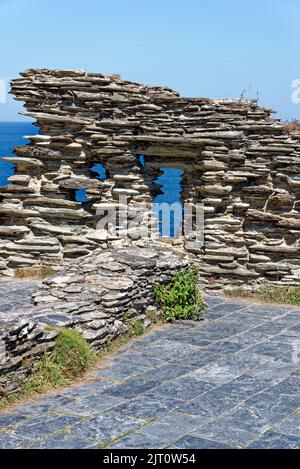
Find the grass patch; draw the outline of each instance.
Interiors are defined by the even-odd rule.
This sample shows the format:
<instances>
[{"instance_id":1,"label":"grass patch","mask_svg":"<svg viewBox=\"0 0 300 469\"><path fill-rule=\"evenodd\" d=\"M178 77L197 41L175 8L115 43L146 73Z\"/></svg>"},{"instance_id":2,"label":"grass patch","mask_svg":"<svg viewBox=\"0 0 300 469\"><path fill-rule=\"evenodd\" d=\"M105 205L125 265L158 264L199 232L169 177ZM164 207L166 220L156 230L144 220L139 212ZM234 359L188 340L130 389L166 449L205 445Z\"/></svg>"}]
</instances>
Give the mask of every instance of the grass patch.
<instances>
[{"instance_id":1,"label":"grass patch","mask_svg":"<svg viewBox=\"0 0 300 469\"><path fill-rule=\"evenodd\" d=\"M226 292L226 296L235 297L250 299L266 303L285 304L289 305L293 305L300 306L300 287L275 287L267 285L263 285L258 291L245 291L241 289L236 289Z\"/></svg>"},{"instance_id":2,"label":"grass patch","mask_svg":"<svg viewBox=\"0 0 300 469\"><path fill-rule=\"evenodd\" d=\"M142 321L140 320L136 320L134 323L133 328L134 326L134 331L136 335L142 335L144 332L144 325Z\"/></svg>"},{"instance_id":3,"label":"grass patch","mask_svg":"<svg viewBox=\"0 0 300 469\"><path fill-rule=\"evenodd\" d=\"M97 357L96 353L91 350L89 346L79 333L71 329L63 328L59 328L59 334L54 348L50 354L44 356L39 363L38 368L24 384L19 392L13 395L1 399L0 404L0 409L23 398L32 396L36 394L40 394L45 393L53 389L69 384L75 379L83 375L86 370L96 363Z\"/></svg>"},{"instance_id":4,"label":"grass patch","mask_svg":"<svg viewBox=\"0 0 300 469\"><path fill-rule=\"evenodd\" d=\"M15 278L20 279L33 278L42 279L54 274L56 271L50 267L48 266L38 266L34 267L30 267L18 268L15 271Z\"/></svg>"},{"instance_id":5,"label":"grass patch","mask_svg":"<svg viewBox=\"0 0 300 469\"><path fill-rule=\"evenodd\" d=\"M161 307L167 322L173 322L177 319L185 319L200 320L203 313L206 309L206 306L202 299L198 285L198 271L196 267L191 268L183 271L179 271L174 274L170 283L166 285L162 284L156 284L154 287L154 297Z\"/></svg>"}]
</instances>

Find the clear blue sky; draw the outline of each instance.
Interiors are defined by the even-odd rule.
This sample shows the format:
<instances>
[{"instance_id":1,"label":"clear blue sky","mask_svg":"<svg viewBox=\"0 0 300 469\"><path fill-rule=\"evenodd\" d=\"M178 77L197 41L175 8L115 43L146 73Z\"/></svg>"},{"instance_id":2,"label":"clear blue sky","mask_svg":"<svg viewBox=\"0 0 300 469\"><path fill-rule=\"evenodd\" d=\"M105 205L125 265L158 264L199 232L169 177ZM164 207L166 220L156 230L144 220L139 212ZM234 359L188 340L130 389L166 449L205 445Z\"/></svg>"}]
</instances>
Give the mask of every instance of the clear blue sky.
<instances>
[{"instance_id":1,"label":"clear blue sky","mask_svg":"<svg viewBox=\"0 0 300 469\"><path fill-rule=\"evenodd\" d=\"M278 116L284 119L300 118L300 104L293 104L291 100L291 82L300 77L300 0L83 0L0 0L0 77L8 82L24 69L32 67L71 68L108 73L120 73L122 78L157 85L167 85L187 96L216 97L239 97L243 89L247 89L246 97L255 97L258 90L261 103L278 111ZM23 119L17 115L22 105L9 98L6 104L0 104L0 121Z\"/></svg>"}]
</instances>

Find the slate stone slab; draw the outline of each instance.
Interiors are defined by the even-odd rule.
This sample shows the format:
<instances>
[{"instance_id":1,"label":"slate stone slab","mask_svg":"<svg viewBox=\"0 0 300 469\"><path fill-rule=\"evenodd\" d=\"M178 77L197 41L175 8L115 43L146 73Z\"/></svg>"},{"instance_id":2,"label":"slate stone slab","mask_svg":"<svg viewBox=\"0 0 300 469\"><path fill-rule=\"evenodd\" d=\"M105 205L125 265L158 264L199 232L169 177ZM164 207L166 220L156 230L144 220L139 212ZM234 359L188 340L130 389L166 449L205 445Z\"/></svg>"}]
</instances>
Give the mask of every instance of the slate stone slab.
<instances>
[{"instance_id":1,"label":"slate stone slab","mask_svg":"<svg viewBox=\"0 0 300 469\"><path fill-rule=\"evenodd\" d=\"M274 432L267 432L259 439L253 443L248 446L248 448L253 449L300 449L300 437Z\"/></svg>"}]
</instances>

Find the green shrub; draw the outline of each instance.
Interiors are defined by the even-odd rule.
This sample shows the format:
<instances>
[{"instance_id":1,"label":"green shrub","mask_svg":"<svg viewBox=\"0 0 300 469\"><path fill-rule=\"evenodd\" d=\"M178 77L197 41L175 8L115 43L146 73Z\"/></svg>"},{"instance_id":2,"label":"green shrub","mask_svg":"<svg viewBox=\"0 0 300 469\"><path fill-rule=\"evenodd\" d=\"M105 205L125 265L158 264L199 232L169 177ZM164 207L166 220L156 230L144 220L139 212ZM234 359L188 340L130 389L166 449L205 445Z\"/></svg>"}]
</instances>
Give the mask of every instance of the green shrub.
<instances>
[{"instance_id":1,"label":"green shrub","mask_svg":"<svg viewBox=\"0 0 300 469\"><path fill-rule=\"evenodd\" d=\"M185 319L200 320L202 315L206 308L206 306L201 297L198 286L198 271L195 266L190 269L176 272L172 278L170 284L156 284L154 287L154 298L160 305L168 322L173 322L177 319Z\"/></svg>"}]
</instances>

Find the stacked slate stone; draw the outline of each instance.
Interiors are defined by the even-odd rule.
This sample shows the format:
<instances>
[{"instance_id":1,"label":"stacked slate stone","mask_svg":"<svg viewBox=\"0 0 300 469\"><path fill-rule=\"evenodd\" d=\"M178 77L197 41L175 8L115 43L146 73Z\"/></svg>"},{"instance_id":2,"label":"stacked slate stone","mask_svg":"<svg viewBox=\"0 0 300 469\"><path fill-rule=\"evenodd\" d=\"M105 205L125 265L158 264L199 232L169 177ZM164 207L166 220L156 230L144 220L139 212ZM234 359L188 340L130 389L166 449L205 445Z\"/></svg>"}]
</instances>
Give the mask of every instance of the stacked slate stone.
<instances>
[{"instance_id":1,"label":"stacked slate stone","mask_svg":"<svg viewBox=\"0 0 300 469\"><path fill-rule=\"evenodd\" d=\"M44 280L38 291L32 296L36 306L17 309L0 317L0 394L11 394L17 391L24 382L25 378L33 372L41 356L53 348L58 331L50 328L61 326L73 328L82 334L94 349L98 350L121 334L127 333L128 327L134 327L135 321L140 320L145 329L160 318L160 312L153 299L153 286L158 283L168 283L175 272L188 267L187 259L178 257L169 247L133 248L117 249L103 251L99 249L88 255L76 260L62 271Z\"/></svg>"},{"instance_id":2,"label":"stacked slate stone","mask_svg":"<svg viewBox=\"0 0 300 469\"><path fill-rule=\"evenodd\" d=\"M18 100L25 102L27 110L26 115L34 117L41 134L29 137L32 143L15 149L16 156L4 159L16 164L16 174L10 178L10 185L0 189L1 242L0 272L4 275L13 275L15 268L43 263L59 264L88 253L98 247L106 248L113 243L116 236L96 229L96 209L105 211L115 206L120 195L128 196L129 214L140 209L147 214L158 188L154 181L160 173L160 167L170 166L184 169L182 201L191 205L205 203L205 242L202 249L195 249L192 234L182 239L182 247L199 261L202 277L210 288L218 288L223 285L244 285L266 280L286 285L300 283L300 252L299 245L300 223L300 136L287 134L281 124L270 117L272 111L258 106L256 100L213 100L198 98L184 98L169 88L148 86L121 80L119 76L62 70L30 69L21 74L22 78L12 81L12 92ZM96 180L90 168L96 163L104 164L107 175L106 181ZM75 201L76 189L85 189L88 202L80 203ZM141 154L145 156L145 167L141 166L138 159ZM135 236L135 225L131 230Z\"/></svg>"}]
</instances>

